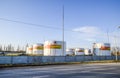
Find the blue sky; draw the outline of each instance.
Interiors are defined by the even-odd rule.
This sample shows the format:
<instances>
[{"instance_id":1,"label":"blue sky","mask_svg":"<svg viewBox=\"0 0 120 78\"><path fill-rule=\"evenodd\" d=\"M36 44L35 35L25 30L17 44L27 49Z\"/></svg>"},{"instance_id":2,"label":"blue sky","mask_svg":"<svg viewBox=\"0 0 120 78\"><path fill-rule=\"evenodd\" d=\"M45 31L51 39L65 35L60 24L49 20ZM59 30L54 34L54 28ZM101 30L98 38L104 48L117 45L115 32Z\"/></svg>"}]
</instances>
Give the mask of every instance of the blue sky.
<instances>
[{"instance_id":1,"label":"blue sky","mask_svg":"<svg viewBox=\"0 0 120 78\"><path fill-rule=\"evenodd\" d=\"M109 43L110 41L112 44L113 39L112 36L116 34L118 36L119 36L117 26L120 26L120 0L0 0L0 18L3 18L12 20L25 22L30 23L47 26L58 28L62 28L62 6L64 5L65 27L66 30L71 30L69 31L65 31L65 40L67 43L67 47L82 47L89 48L91 47L93 42L108 42L108 39L106 35L107 30L109 30L110 39ZM45 28L38 26L23 24L8 21L0 20L0 44L4 45L8 44L19 45L23 46L27 43L31 44L38 43L43 43L45 39L46 40L62 40L62 31L53 29Z\"/></svg>"}]
</instances>

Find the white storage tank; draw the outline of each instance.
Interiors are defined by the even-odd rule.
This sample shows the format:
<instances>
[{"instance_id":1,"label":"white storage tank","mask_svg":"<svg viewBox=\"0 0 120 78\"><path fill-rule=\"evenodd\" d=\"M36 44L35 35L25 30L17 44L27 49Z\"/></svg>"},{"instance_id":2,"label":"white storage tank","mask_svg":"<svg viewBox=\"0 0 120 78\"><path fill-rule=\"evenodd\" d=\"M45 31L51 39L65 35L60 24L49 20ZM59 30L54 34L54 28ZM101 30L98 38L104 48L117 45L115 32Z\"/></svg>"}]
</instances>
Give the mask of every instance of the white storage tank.
<instances>
[{"instance_id":1,"label":"white storage tank","mask_svg":"<svg viewBox=\"0 0 120 78\"><path fill-rule=\"evenodd\" d=\"M75 51L75 55L85 55L84 50L84 48L76 48Z\"/></svg>"},{"instance_id":2,"label":"white storage tank","mask_svg":"<svg viewBox=\"0 0 120 78\"><path fill-rule=\"evenodd\" d=\"M43 44L39 43L35 44L33 46L33 54L36 55L43 55Z\"/></svg>"},{"instance_id":3,"label":"white storage tank","mask_svg":"<svg viewBox=\"0 0 120 78\"><path fill-rule=\"evenodd\" d=\"M72 48L68 48L70 49L66 49L66 55L68 56L75 55L75 50Z\"/></svg>"},{"instance_id":4,"label":"white storage tank","mask_svg":"<svg viewBox=\"0 0 120 78\"><path fill-rule=\"evenodd\" d=\"M26 54L33 54L33 46L31 45L32 46L28 46L26 50Z\"/></svg>"},{"instance_id":5,"label":"white storage tank","mask_svg":"<svg viewBox=\"0 0 120 78\"><path fill-rule=\"evenodd\" d=\"M67 54L65 53L66 47L66 43L64 41L64 53L63 50L63 41L45 41L44 46L44 56L65 56Z\"/></svg>"},{"instance_id":6,"label":"white storage tank","mask_svg":"<svg viewBox=\"0 0 120 78\"><path fill-rule=\"evenodd\" d=\"M111 56L110 45L110 43L94 43L93 46L93 51L95 55L100 56Z\"/></svg>"},{"instance_id":7,"label":"white storage tank","mask_svg":"<svg viewBox=\"0 0 120 78\"><path fill-rule=\"evenodd\" d=\"M88 48L84 50L85 55L92 55L91 49L88 49Z\"/></svg>"}]
</instances>

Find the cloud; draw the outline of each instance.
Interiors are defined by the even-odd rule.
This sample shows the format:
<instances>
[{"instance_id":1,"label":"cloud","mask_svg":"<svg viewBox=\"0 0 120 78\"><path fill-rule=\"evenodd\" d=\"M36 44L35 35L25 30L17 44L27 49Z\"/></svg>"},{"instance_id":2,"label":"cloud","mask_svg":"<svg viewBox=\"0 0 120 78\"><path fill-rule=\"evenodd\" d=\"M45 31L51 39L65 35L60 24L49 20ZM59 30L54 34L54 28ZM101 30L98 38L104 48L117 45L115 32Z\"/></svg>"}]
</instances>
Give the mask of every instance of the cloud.
<instances>
[{"instance_id":1,"label":"cloud","mask_svg":"<svg viewBox=\"0 0 120 78\"><path fill-rule=\"evenodd\" d=\"M99 27L95 26L81 26L83 27L74 28L73 31L76 32L81 32L79 33L72 34L73 38L77 38L76 39L85 41L90 42L94 42L100 39L104 33Z\"/></svg>"},{"instance_id":2,"label":"cloud","mask_svg":"<svg viewBox=\"0 0 120 78\"><path fill-rule=\"evenodd\" d=\"M98 26L81 26L81 27L77 27L72 29L72 31L74 31L74 32L68 33L68 35L72 38L69 38L65 40L68 40L68 41L71 40L71 42L69 42L70 43L69 46L73 46L74 47L75 46L75 47L89 47L90 49L93 43L96 42L96 43L99 43L99 42L104 43L104 42L106 43L106 42L108 42L108 36L107 36L107 31L103 30L102 27L98 27ZM71 44L71 42L74 42ZM110 40L109 42L112 41ZM111 33L108 33L111 34ZM111 39L111 38L110 39Z\"/></svg>"},{"instance_id":3,"label":"cloud","mask_svg":"<svg viewBox=\"0 0 120 78\"><path fill-rule=\"evenodd\" d=\"M73 31L78 32L80 32L86 34L99 34L100 30L100 29L94 26L84 26L82 27L74 28Z\"/></svg>"},{"instance_id":4,"label":"cloud","mask_svg":"<svg viewBox=\"0 0 120 78\"><path fill-rule=\"evenodd\" d=\"M92 38L88 38L84 40L87 40L85 41L95 42L97 40Z\"/></svg>"}]
</instances>

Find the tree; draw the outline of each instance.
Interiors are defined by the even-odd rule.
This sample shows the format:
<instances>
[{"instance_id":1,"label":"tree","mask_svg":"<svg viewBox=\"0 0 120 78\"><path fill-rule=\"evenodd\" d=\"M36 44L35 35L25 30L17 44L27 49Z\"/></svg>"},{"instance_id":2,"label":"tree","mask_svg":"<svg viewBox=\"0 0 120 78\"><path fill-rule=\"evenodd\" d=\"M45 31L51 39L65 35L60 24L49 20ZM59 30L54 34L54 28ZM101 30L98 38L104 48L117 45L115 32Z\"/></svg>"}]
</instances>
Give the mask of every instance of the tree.
<instances>
[{"instance_id":1,"label":"tree","mask_svg":"<svg viewBox=\"0 0 120 78\"><path fill-rule=\"evenodd\" d=\"M20 46L18 45L17 50L19 53L20 49Z\"/></svg>"},{"instance_id":2,"label":"tree","mask_svg":"<svg viewBox=\"0 0 120 78\"><path fill-rule=\"evenodd\" d=\"M120 56L120 47L112 47L111 51L112 49L112 55L116 55L116 51L118 56L119 54Z\"/></svg>"},{"instance_id":3,"label":"tree","mask_svg":"<svg viewBox=\"0 0 120 78\"><path fill-rule=\"evenodd\" d=\"M0 45L0 51L2 51L2 45Z\"/></svg>"}]
</instances>

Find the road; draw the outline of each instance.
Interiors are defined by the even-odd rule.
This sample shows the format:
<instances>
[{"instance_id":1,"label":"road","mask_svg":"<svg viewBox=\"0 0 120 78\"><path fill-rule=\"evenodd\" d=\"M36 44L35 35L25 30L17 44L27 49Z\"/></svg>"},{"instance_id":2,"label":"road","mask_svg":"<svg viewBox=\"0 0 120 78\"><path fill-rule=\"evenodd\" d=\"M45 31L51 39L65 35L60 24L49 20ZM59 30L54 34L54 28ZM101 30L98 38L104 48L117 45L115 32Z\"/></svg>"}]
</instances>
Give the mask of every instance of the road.
<instances>
[{"instance_id":1,"label":"road","mask_svg":"<svg viewBox=\"0 0 120 78\"><path fill-rule=\"evenodd\" d=\"M105 64L80 64L64 65L57 65L41 66L34 66L24 67L20 67L8 68L0 69L0 78L120 78L120 63L107 63Z\"/></svg>"}]
</instances>

